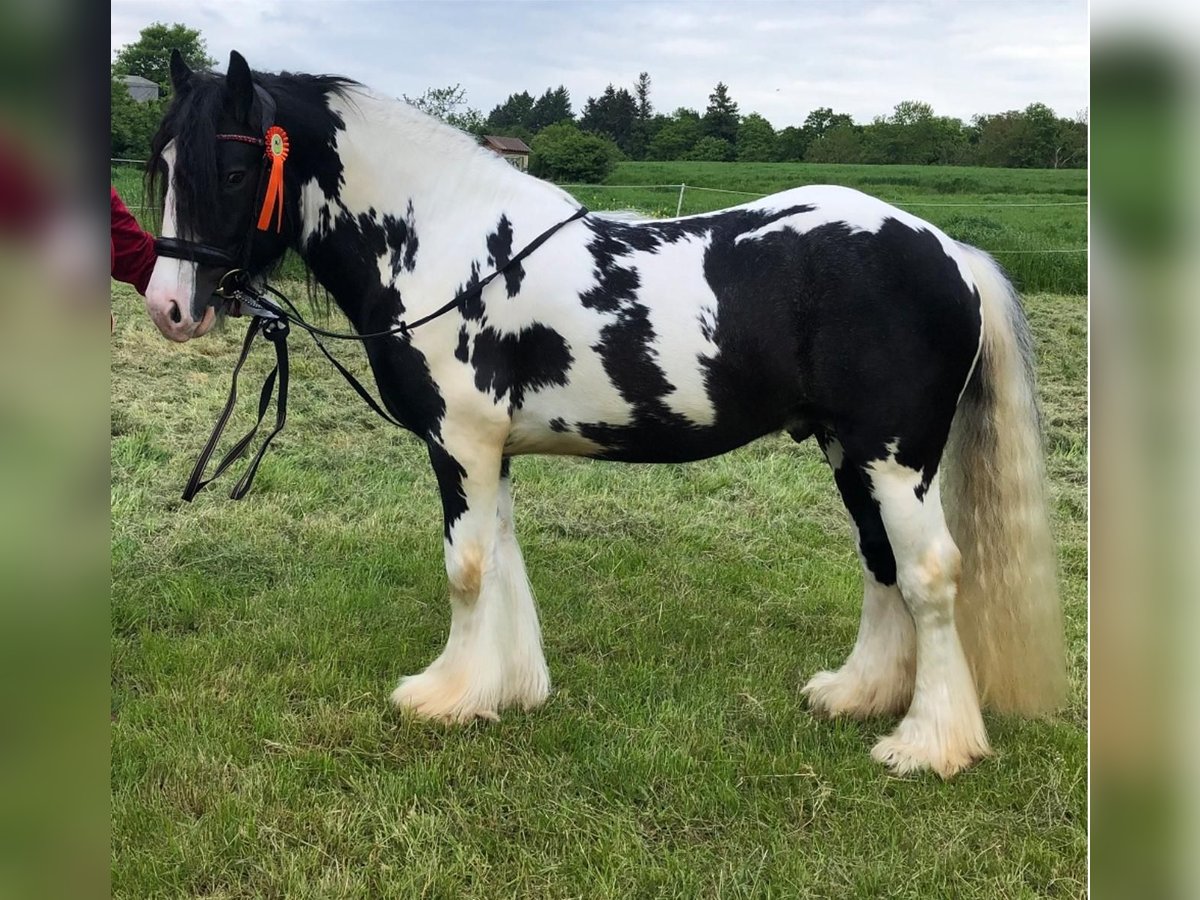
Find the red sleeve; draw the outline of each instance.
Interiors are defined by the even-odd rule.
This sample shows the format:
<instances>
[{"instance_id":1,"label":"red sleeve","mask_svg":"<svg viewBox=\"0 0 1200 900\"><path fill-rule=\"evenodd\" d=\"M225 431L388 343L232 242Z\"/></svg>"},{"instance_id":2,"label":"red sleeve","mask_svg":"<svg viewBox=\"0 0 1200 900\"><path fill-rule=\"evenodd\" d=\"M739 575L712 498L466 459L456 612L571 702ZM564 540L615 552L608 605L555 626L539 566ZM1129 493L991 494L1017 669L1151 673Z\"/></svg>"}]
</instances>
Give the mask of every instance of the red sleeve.
<instances>
[{"instance_id":1,"label":"red sleeve","mask_svg":"<svg viewBox=\"0 0 1200 900\"><path fill-rule=\"evenodd\" d=\"M153 236L144 230L128 210L114 188L110 186L111 196L111 276L115 279L131 284L139 293L144 295L152 273L156 259Z\"/></svg>"}]
</instances>

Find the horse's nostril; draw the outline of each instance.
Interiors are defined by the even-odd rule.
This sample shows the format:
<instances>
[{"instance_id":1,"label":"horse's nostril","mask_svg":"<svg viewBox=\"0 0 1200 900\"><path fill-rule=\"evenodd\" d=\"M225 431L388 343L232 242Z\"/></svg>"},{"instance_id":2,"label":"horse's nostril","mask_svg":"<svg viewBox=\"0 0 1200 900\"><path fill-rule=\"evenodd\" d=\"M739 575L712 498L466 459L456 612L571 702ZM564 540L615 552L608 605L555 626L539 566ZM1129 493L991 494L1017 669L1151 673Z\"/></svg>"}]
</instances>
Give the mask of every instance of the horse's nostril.
<instances>
[{"instance_id":1,"label":"horse's nostril","mask_svg":"<svg viewBox=\"0 0 1200 900\"><path fill-rule=\"evenodd\" d=\"M177 301L171 301L169 315L172 322L177 324L177 323L181 322L181 313Z\"/></svg>"}]
</instances>

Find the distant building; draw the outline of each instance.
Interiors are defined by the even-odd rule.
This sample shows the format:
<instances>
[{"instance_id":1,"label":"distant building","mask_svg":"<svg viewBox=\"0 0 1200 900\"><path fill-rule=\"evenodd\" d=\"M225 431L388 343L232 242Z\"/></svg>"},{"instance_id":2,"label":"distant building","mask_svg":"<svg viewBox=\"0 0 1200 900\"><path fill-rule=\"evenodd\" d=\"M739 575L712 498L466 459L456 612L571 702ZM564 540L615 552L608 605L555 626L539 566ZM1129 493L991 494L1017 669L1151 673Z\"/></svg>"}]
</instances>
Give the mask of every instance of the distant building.
<instances>
[{"instance_id":1,"label":"distant building","mask_svg":"<svg viewBox=\"0 0 1200 900\"><path fill-rule=\"evenodd\" d=\"M520 138L484 135L484 146L503 157L521 171L527 171L530 152L530 149Z\"/></svg>"},{"instance_id":2,"label":"distant building","mask_svg":"<svg viewBox=\"0 0 1200 900\"><path fill-rule=\"evenodd\" d=\"M137 102L143 102L159 99L159 84L137 75L123 75L117 79L125 84L133 100Z\"/></svg>"}]
</instances>

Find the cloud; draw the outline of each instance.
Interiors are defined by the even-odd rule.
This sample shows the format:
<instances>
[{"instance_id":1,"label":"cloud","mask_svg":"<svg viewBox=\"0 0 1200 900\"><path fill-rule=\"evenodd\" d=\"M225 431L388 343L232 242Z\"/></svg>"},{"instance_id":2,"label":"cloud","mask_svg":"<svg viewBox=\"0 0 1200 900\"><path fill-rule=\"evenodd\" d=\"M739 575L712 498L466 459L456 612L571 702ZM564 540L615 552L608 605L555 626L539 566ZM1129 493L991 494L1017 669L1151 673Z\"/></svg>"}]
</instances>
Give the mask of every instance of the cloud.
<instances>
[{"instance_id":1,"label":"cloud","mask_svg":"<svg viewBox=\"0 0 1200 900\"><path fill-rule=\"evenodd\" d=\"M993 3L919 2L766 3L700 2L585 3L529 2L384 3L343 0L228 2L113 0L112 50L136 40L138 30L154 21L179 22L200 29L222 67L230 49L240 49L256 69L344 73L391 95L420 94L426 87L462 83L470 104L487 112L513 92L566 85L577 109L609 83L630 88L640 71L650 72L654 108L667 113L681 105L703 110L715 82L724 80L743 112L759 111L778 128L801 122L811 108L828 105L866 122L905 99L925 99L941 114L963 117L1044 102L1065 116L1087 106L1087 8L1085 0Z\"/></svg>"}]
</instances>

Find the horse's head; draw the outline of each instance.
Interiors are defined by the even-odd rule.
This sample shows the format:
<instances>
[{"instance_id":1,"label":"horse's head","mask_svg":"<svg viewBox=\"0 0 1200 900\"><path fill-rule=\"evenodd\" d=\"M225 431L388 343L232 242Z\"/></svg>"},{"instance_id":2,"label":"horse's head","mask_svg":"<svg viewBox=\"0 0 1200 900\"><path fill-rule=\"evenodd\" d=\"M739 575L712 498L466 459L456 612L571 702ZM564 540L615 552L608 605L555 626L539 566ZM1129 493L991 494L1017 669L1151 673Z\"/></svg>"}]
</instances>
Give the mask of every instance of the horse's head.
<instances>
[{"instance_id":1,"label":"horse's head","mask_svg":"<svg viewBox=\"0 0 1200 900\"><path fill-rule=\"evenodd\" d=\"M170 71L175 95L153 140L149 170L154 194L163 198L160 253L146 292L147 311L164 336L180 342L205 334L212 326L224 302L215 294L224 275L237 268L256 275L280 259L287 246L287 226L279 228L274 214L265 230L258 227L259 212L268 188L270 165L264 152L266 129L273 124L275 105L271 97L255 80L244 58L234 50L225 76L190 70L177 51L172 53Z\"/></svg>"}]
</instances>

